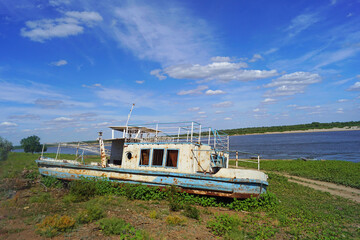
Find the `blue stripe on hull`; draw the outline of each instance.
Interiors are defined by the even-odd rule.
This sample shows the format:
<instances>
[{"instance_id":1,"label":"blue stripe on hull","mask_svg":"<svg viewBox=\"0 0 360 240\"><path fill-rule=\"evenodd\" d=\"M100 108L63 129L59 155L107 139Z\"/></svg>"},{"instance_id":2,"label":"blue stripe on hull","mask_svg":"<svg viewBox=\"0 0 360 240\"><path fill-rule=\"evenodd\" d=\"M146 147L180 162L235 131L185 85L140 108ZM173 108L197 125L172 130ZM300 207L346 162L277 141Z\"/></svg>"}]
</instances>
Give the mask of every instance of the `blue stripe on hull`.
<instances>
[{"instance_id":1,"label":"blue stripe on hull","mask_svg":"<svg viewBox=\"0 0 360 240\"><path fill-rule=\"evenodd\" d=\"M246 179L243 182L242 179L234 179L214 177L196 174L184 174L164 172L146 171L137 171L125 169L105 168L94 166L79 165L60 163L37 161L39 165L39 170L42 175L54 176L58 178L73 180L80 179L81 177L98 178L90 174L84 174L80 173L87 170L92 171L97 171L101 173L107 173L112 172L120 175L116 178L107 179L111 181L133 183L137 183L158 186L165 186L174 185L186 189L220 192L225 192L233 194L251 194L256 195L266 192L267 182L261 181L253 181ZM144 176L155 177L152 181L138 181L136 177L128 178L122 177L123 174L128 174ZM73 169L72 173L52 170L51 167L54 167L66 169Z\"/></svg>"},{"instance_id":2,"label":"blue stripe on hull","mask_svg":"<svg viewBox=\"0 0 360 240\"><path fill-rule=\"evenodd\" d=\"M52 166L57 167L63 167L77 169L86 169L107 172L116 172L121 173L136 174L154 176L168 176L185 178L192 179L196 179L216 181L224 182L245 183L256 183L268 186L268 182L255 179L226 178L222 177L216 177L212 176L208 173L203 173L189 174L185 173L165 172L160 171L142 170L138 170L118 168L114 168L110 167L102 168L101 166L83 165L77 165L69 163L58 162L48 161L36 160L38 165L42 165L48 167Z\"/></svg>"},{"instance_id":3,"label":"blue stripe on hull","mask_svg":"<svg viewBox=\"0 0 360 240\"><path fill-rule=\"evenodd\" d=\"M122 179L121 176L118 178L111 178L106 180L119 182L147 184L157 186L167 186L174 185L183 188L204 190L207 191L218 191L223 192L238 193L257 194L266 192L266 187L264 184L261 191L261 187L259 184L249 183L244 183L240 184L238 183L222 182L198 180L194 180L182 178L166 177L158 177L151 181L142 182L134 180L128 179ZM77 180L82 177L91 178L97 178L96 176L84 174L79 174L63 172L40 168L39 170L42 175L53 176L64 179L73 180Z\"/></svg>"}]
</instances>

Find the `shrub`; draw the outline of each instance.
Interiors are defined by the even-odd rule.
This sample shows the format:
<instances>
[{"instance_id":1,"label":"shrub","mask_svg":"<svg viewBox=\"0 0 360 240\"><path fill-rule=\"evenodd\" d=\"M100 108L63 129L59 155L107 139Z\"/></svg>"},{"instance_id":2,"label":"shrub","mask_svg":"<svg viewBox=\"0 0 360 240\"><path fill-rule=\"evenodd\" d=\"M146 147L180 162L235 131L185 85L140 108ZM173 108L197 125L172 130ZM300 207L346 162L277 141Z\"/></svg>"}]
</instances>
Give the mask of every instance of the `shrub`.
<instances>
[{"instance_id":1,"label":"shrub","mask_svg":"<svg viewBox=\"0 0 360 240\"><path fill-rule=\"evenodd\" d=\"M149 217L153 219L158 219L159 217L159 213L158 215L157 211L154 210L149 213Z\"/></svg>"},{"instance_id":2,"label":"shrub","mask_svg":"<svg viewBox=\"0 0 360 240\"><path fill-rule=\"evenodd\" d=\"M4 161L7 160L8 154L13 148L12 143L1 137L0 138L0 161Z\"/></svg>"},{"instance_id":3,"label":"shrub","mask_svg":"<svg viewBox=\"0 0 360 240\"><path fill-rule=\"evenodd\" d=\"M213 233L214 234L218 236L222 236L230 233L231 231L236 229L240 222L240 221L241 220L234 216L230 216L226 214L222 214L215 216L215 218L211 220L207 223L207 227L211 229Z\"/></svg>"},{"instance_id":4,"label":"shrub","mask_svg":"<svg viewBox=\"0 0 360 240\"><path fill-rule=\"evenodd\" d=\"M37 230L35 231L39 234L43 236L49 237L53 237L61 233L61 232L65 232L70 230L74 227L75 223L75 220L71 217L66 215L62 216L55 215L51 216L48 216L40 223L36 225Z\"/></svg>"},{"instance_id":5,"label":"shrub","mask_svg":"<svg viewBox=\"0 0 360 240\"><path fill-rule=\"evenodd\" d=\"M52 188L50 187L62 188L63 186L62 182L56 178L52 176L43 176L41 179L41 183L42 183L47 187Z\"/></svg>"},{"instance_id":6,"label":"shrub","mask_svg":"<svg viewBox=\"0 0 360 240\"><path fill-rule=\"evenodd\" d=\"M74 196L76 196L76 202L80 202L89 200L91 197L95 196L96 192L96 185L91 181L81 180L83 181L74 181L70 183L70 194Z\"/></svg>"},{"instance_id":7,"label":"shrub","mask_svg":"<svg viewBox=\"0 0 360 240\"><path fill-rule=\"evenodd\" d=\"M184 208L184 200L183 196L176 187L172 186L168 189L168 199L169 207L171 211L178 211Z\"/></svg>"},{"instance_id":8,"label":"shrub","mask_svg":"<svg viewBox=\"0 0 360 240\"><path fill-rule=\"evenodd\" d=\"M29 201L31 202L29 203L42 203L51 202L52 200L50 193L40 193L42 192L38 193L37 195L30 197Z\"/></svg>"},{"instance_id":9,"label":"shrub","mask_svg":"<svg viewBox=\"0 0 360 240\"><path fill-rule=\"evenodd\" d=\"M80 223L89 223L102 218L105 217L105 214L103 209L98 205L88 205L86 209L80 212L77 217L77 222Z\"/></svg>"},{"instance_id":10,"label":"shrub","mask_svg":"<svg viewBox=\"0 0 360 240\"><path fill-rule=\"evenodd\" d=\"M198 220L200 219L200 211L195 207L188 205L185 208L184 215L190 218L192 218Z\"/></svg>"},{"instance_id":11,"label":"shrub","mask_svg":"<svg viewBox=\"0 0 360 240\"><path fill-rule=\"evenodd\" d=\"M174 215L168 215L166 219L166 223L170 225L185 225L186 221L186 219L180 216Z\"/></svg>"},{"instance_id":12,"label":"shrub","mask_svg":"<svg viewBox=\"0 0 360 240\"><path fill-rule=\"evenodd\" d=\"M145 232L136 229L128 223L126 223L123 219L117 218L104 218L106 219L102 219L98 222L99 224L101 229L105 235L120 235L122 240L123 239L149 239L149 238Z\"/></svg>"}]
</instances>

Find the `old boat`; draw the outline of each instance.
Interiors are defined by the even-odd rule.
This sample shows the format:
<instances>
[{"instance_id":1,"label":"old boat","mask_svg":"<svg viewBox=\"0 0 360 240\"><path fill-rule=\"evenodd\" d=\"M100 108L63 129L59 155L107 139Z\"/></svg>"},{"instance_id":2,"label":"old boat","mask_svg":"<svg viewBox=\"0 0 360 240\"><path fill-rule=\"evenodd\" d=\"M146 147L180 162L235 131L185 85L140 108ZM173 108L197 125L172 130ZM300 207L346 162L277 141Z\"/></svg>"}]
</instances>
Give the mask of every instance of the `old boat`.
<instances>
[{"instance_id":1,"label":"old boat","mask_svg":"<svg viewBox=\"0 0 360 240\"><path fill-rule=\"evenodd\" d=\"M171 123L135 126L131 125L110 127L112 131L112 138L104 141L100 131L99 136L99 146L96 150L101 156L101 163L93 163L87 164L83 161L77 160L84 156L84 151L94 151L93 146L82 144L73 145L76 149L76 160L70 160L60 159L60 143L55 159L42 156L36 161L42 175L55 177L66 180L75 180L85 177L107 178L107 180L125 183L136 183L164 187L174 185L189 193L195 194L236 198L247 198L265 193L268 185L267 175L258 170L237 169L229 168L229 159L231 152L229 148L229 136L222 134L218 131L211 128L202 128L200 124L195 122L184 122L180 123ZM120 131L121 137L115 137ZM69 148L69 143L64 145ZM82 154L78 153L82 150Z\"/></svg>"}]
</instances>

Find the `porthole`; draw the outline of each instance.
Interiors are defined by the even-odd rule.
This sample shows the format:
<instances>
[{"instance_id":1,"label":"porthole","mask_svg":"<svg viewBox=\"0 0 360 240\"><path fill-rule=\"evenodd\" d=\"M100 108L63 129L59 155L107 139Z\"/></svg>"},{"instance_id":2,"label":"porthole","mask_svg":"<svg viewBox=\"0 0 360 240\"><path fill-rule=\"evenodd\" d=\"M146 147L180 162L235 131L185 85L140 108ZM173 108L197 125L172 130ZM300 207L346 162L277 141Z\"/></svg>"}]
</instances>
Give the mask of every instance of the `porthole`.
<instances>
[{"instance_id":1,"label":"porthole","mask_svg":"<svg viewBox=\"0 0 360 240\"><path fill-rule=\"evenodd\" d=\"M129 160L132 158L132 153L131 152L127 152L126 155Z\"/></svg>"}]
</instances>

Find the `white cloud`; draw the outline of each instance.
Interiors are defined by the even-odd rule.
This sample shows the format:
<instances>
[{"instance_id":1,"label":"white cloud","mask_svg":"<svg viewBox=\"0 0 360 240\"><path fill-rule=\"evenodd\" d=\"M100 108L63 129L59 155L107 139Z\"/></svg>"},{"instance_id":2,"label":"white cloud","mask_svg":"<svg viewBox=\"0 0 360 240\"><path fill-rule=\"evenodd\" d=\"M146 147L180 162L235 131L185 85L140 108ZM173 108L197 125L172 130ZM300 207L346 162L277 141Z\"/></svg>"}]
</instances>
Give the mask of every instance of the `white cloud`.
<instances>
[{"instance_id":1,"label":"white cloud","mask_svg":"<svg viewBox=\"0 0 360 240\"><path fill-rule=\"evenodd\" d=\"M174 65L163 69L161 75L167 74L170 77L177 79L209 80L216 80L224 82L235 81L250 81L254 80L267 78L272 77L278 75L277 70L243 70L242 68L247 67L247 64L243 62L234 63L230 62L214 62L207 65L193 64L188 64Z\"/></svg>"},{"instance_id":2,"label":"white cloud","mask_svg":"<svg viewBox=\"0 0 360 240\"><path fill-rule=\"evenodd\" d=\"M90 85L82 84L82 87L89 88L100 88L103 86L99 83L94 83L96 84Z\"/></svg>"},{"instance_id":3,"label":"white cloud","mask_svg":"<svg viewBox=\"0 0 360 240\"><path fill-rule=\"evenodd\" d=\"M161 74L161 69L155 69L151 71L150 74L156 76L159 80L163 80L167 78L165 75Z\"/></svg>"},{"instance_id":4,"label":"white cloud","mask_svg":"<svg viewBox=\"0 0 360 240\"><path fill-rule=\"evenodd\" d=\"M115 19L109 31L121 46L132 51L139 59L149 59L160 63L165 66L171 64L177 64L182 62L204 60L209 58L208 54L212 44L212 39L210 27L204 20L190 15L188 11L180 6L173 6L176 4L163 2L161 6L154 4L140 4L131 1L120 8L115 8Z\"/></svg>"},{"instance_id":5,"label":"white cloud","mask_svg":"<svg viewBox=\"0 0 360 240\"><path fill-rule=\"evenodd\" d=\"M229 117L225 117L227 118L224 118L224 120L231 120L233 119Z\"/></svg>"},{"instance_id":6,"label":"white cloud","mask_svg":"<svg viewBox=\"0 0 360 240\"><path fill-rule=\"evenodd\" d=\"M103 19L101 15L99 13L95 12L88 12L84 11L84 12L73 11L69 11L65 13L66 16L71 18L76 19L87 24L92 24L95 22L102 21Z\"/></svg>"},{"instance_id":7,"label":"white cloud","mask_svg":"<svg viewBox=\"0 0 360 240\"><path fill-rule=\"evenodd\" d=\"M267 55L273 53L279 50L277 49L279 48L272 48L270 49L263 54Z\"/></svg>"},{"instance_id":8,"label":"white cloud","mask_svg":"<svg viewBox=\"0 0 360 240\"><path fill-rule=\"evenodd\" d=\"M319 19L317 16L317 14L303 14L299 15L293 19L292 20L290 25L286 30L288 33L289 31L289 37L293 37L310 27L312 25L319 21Z\"/></svg>"},{"instance_id":9,"label":"white cloud","mask_svg":"<svg viewBox=\"0 0 360 240\"><path fill-rule=\"evenodd\" d=\"M19 126L15 123L11 122L2 122L1 124L0 122L0 127L14 127Z\"/></svg>"},{"instance_id":10,"label":"white cloud","mask_svg":"<svg viewBox=\"0 0 360 240\"><path fill-rule=\"evenodd\" d=\"M216 95L225 94L227 93L221 90L210 90L210 89L206 91L205 94L208 95Z\"/></svg>"},{"instance_id":11,"label":"white cloud","mask_svg":"<svg viewBox=\"0 0 360 240\"><path fill-rule=\"evenodd\" d=\"M59 66L57 67L62 66L63 66L69 63L65 60L60 60L55 62L50 63L50 65L55 66Z\"/></svg>"},{"instance_id":12,"label":"white cloud","mask_svg":"<svg viewBox=\"0 0 360 240\"><path fill-rule=\"evenodd\" d=\"M63 117L59 117L52 120L55 122L70 122L74 120L71 118Z\"/></svg>"},{"instance_id":13,"label":"white cloud","mask_svg":"<svg viewBox=\"0 0 360 240\"><path fill-rule=\"evenodd\" d=\"M360 48L343 48L345 49L336 50L338 51L324 53L319 56L318 59L321 62L318 64L314 67L315 69L318 68L346 59L355 55L360 51Z\"/></svg>"},{"instance_id":14,"label":"white cloud","mask_svg":"<svg viewBox=\"0 0 360 240\"><path fill-rule=\"evenodd\" d=\"M267 98L263 100L262 103L267 104L271 104L276 103L277 100L272 98Z\"/></svg>"},{"instance_id":15,"label":"white cloud","mask_svg":"<svg viewBox=\"0 0 360 240\"><path fill-rule=\"evenodd\" d=\"M360 82L357 82L355 83L346 90L350 91L360 91Z\"/></svg>"},{"instance_id":16,"label":"white cloud","mask_svg":"<svg viewBox=\"0 0 360 240\"><path fill-rule=\"evenodd\" d=\"M249 60L249 62L255 62L259 60L263 60L263 57L259 54L254 54L252 58L252 59Z\"/></svg>"},{"instance_id":17,"label":"white cloud","mask_svg":"<svg viewBox=\"0 0 360 240\"><path fill-rule=\"evenodd\" d=\"M199 111L200 109L200 107L191 107L193 108L189 108L188 111L194 112L195 111Z\"/></svg>"},{"instance_id":18,"label":"white cloud","mask_svg":"<svg viewBox=\"0 0 360 240\"><path fill-rule=\"evenodd\" d=\"M216 113L214 114L220 114L224 113L224 111L218 110L214 112Z\"/></svg>"},{"instance_id":19,"label":"white cloud","mask_svg":"<svg viewBox=\"0 0 360 240\"><path fill-rule=\"evenodd\" d=\"M223 102L217 103L212 105L213 107L220 108L224 108L233 106L233 102L229 101L225 101Z\"/></svg>"},{"instance_id":20,"label":"white cloud","mask_svg":"<svg viewBox=\"0 0 360 240\"><path fill-rule=\"evenodd\" d=\"M62 5L67 5L71 3L71 1L69 0L49 0L49 4L52 6L56 6L55 7Z\"/></svg>"},{"instance_id":21,"label":"white cloud","mask_svg":"<svg viewBox=\"0 0 360 240\"><path fill-rule=\"evenodd\" d=\"M21 119L26 120L36 120L40 119L40 116L35 114L25 114L21 115L13 115L9 116L9 119L18 119L23 120Z\"/></svg>"},{"instance_id":22,"label":"white cloud","mask_svg":"<svg viewBox=\"0 0 360 240\"><path fill-rule=\"evenodd\" d=\"M262 111L258 108L256 108L252 110L254 111L252 112L258 112Z\"/></svg>"},{"instance_id":23,"label":"white cloud","mask_svg":"<svg viewBox=\"0 0 360 240\"><path fill-rule=\"evenodd\" d=\"M341 103L349 101L349 99L339 99L337 102Z\"/></svg>"},{"instance_id":24,"label":"white cloud","mask_svg":"<svg viewBox=\"0 0 360 240\"><path fill-rule=\"evenodd\" d=\"M50 89L50 86L33 82L29 83L31 84L23 85L17 84L0 81L0 101L4 101L33 104L37 98L42 97L62 98L66 98L65 96L61 95Z\"/></svg>"},{"instance_id":25,"label":"white cloud","mask_svg":"<svg viewBox=\"0 0 360 240\"><path fill-rule=\"evenodd\" d=\"M63 103L64 102L60 100L46 99L38 99L34 102L37 106L38 105L44 108L51 108L49 109L59 108Z\"/></svg>"},{"instance_id":26,"label":"white cloud","mask_svg":"<svg viewBox=\"0 0 360 240\"><path fill-rule=\"evenodd\" d=\"M28 21L24 24L27 26L21 29L21 35L24 37L29 37L32 41L43 42L52 38L59 37L66 37L83 33L85 26L91 27L94 23L102 20L102 17L96 12L81 12L72 11L68 12L65 12L65 16L61 18L49 19L44 19L32 21Z\"/></svg>"},{"instance_id":27,"label":"white cloud","mask_svg":"<svg viewBox=\"0 0 360 240\"><path fill-rule=\"evenodd\" d=\"M338 108L336 112L336 113L341 114L343 114L344 113L343 108Z\"/></svg>"},{"instance_id":28,"label":"white cloud","mask_svg":"<svg viewBox=\"0 0 360 240\"><path fill-rule=\"evenodd\" d=\"M293 94L303 93L307 86L311 84L317 83L321 81L321 79L320 75L307 72L294 72L296 73L287 74L280 77L274 80L270 83L264 86L268 88L273 87L277 87L276 89L266 92L265 95L267 97L286 96L295 95Z\"/></svg>"},{"instance_id":29,"label":"white cloud","mask_svg":"<svg viewBox=\"0 0 360 240\"><path fill-rule=\"evenodd\" d=\"M217 57L212 57L211 60L213 62L229 62L231 61L230 57L229 57L215 56Z\"/></svg>"},{"instance_id":30,"label":"white cloud","mask_svg":"<svg viewBox=\"0 0 360 240\"><path fill-rule=\"evenodd\" d=\"M209 88L205 85L201 85L199 86L195 89L187 90L183 90L177 93L177 95L199 95L203 94L203 91Z\"/></svg>"},{"instance_id":31,"label":"white cloud","mask_svg":"<svg viewBox=\"0 0 360 240\"><path fill-rule=\"evenodd\" d=\"M200 112L197 113L199 114L206 114L206 112L202 111Z\"/></svg>"},{"instance_id":32,"label":"white cloud","mask_svg":"<svg viewBox=\"0 0 360 240\"><path fill-rule=\"evenodd\" d=\"M143 81L138 80L135 82L138 84L142 84L146 81L142 80Z\"/></svg>"}]
</instances>

